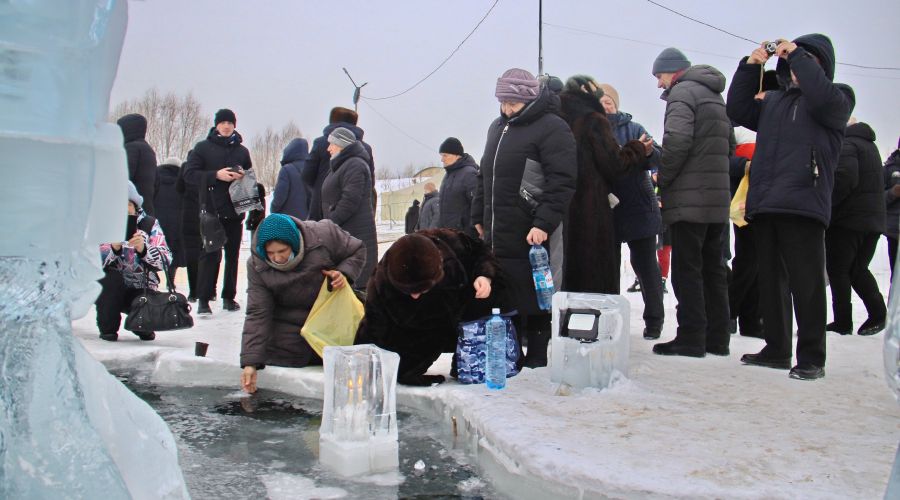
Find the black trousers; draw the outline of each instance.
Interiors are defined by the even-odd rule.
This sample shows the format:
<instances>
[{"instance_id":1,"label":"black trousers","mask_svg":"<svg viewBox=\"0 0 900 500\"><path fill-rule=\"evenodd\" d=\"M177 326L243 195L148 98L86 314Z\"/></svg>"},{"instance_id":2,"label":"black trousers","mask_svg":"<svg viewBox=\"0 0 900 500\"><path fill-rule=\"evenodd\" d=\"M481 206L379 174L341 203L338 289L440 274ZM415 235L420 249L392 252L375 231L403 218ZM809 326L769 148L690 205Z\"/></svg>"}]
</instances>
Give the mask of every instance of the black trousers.
<instances>
[{"instance_id":1,"label":"black trousers","mask_svg":"<svg viewBox=\"0 0 900 500\"><path fill-rule=\"evenodd\" d=\"M896 261L898 245L898 239L887 236L886 235L888 253L889 257L891 273L891 283L893 283L894 268Z\"/></svg>"},{"instance_id":2,"label":"black trousers","mask_svg":"<svg viewBox=\"0 0 900 500\"><path fill-rule=\"evenodd\" d=\"M656 252L657 236L653 236L627 242L630 252L630 263L641 285L641 293L644 304L643 318L646 328L662 328L665 315L663 302L662 279Z\"/></svg>"},{"instance_id":3,"label":"black trousers","mask_svg":"<svg viewBox=\"0 0 900 500\"><path fill-rule=\"evenodd\" d=\"M755 216L753 221L759 268L760 305L762 309L766 345L762 352L765 357L790 358L792 353L793 321L791 305L797 318L797 364L823 367L826 359L825 327L827 319L825 285L825 251L824 236L825 228L820 222L807 217L783 214L765 214Z\"/></svg>"},{"instance_id":4,"label":"black trousers","mask_svg":"<svg viewBox=\"0 0 900 500\"><path fill-rule=\"evenodd\" d=\"M97 327L101 334L111 334L118 333L121 321L121 314L129 312L131 303L142 291L141 289L126 287L121 272L113 269L106 269L104 277L99 280L102 290L95 302Z\"/></svg>"},{"instance_id":5,"label":"black trousers","mask_svg":"<svg viewBox=\"0 0 900 500\"><path fill-rule=\"evenodd\" d=\"M196 260L195 262L191 262L186 265L187 274L188 282L189 296L196 297L198 292L198 287L197 283L199 271L199 264ZM212 296L215 296L215 288L214 286Z\"/></svg>"},{"instance_id":6,"label":"black trousers","mask_svg":"<svg viewBox=\"0 0 900 500\"><path fill-rule=\"evenodd\" d=\"M221 298L226 299L235 299L236 291L240 245L243 232L242 218L225 219L219 218L226 232L227 240L224 247L225 265ZM209 301L215 297L215 292L222 255L222 249L214 252L202 253L199 260L197 283L198 300Z\"/></svg>"},{"instance_id":7,"label":"black trousers","mask_svg":"<svg viewBox=\"0 0 900 500\"><path fill-rule=\"evenodd\" d=\"M851 287L862 300L867 310L869 318L878 321L884 320L886 316L885 300L878 287L876 280L868 269L876 248L880 233L859 231L847 228L834 226L827 229L825 234L826 256L826 265L831 289L833 313L833 319L837 327L845 329L852 329Z\"/></svg>"},{"instance_id":8,"label":"black trousers","mask_svg":"<svg viewBox=\"0 0 900 500\"><path fill-rule=\"evenodd\" d=\"M732 267L731 280L729 284L729 302L731 317L737 319L741 334L754 336L761 335L760 328L761 316L759 306L758 259L753 234L753 223L740 228L734 225L734 257L732 261Z\"/></svg>"},{"instance_id":9,"label":"black trousers","mask_svg":"<svg viewBox=\"0 0 900 500\"><path fill-rule=\"evenodd\" d=\"M730 343L728 293L726 270L722 257L722 241L727 225L723 223L709 223L675 222L668 227L672 238L672 278L674 292L678 303L676 316L678 321L676 340L681 344L704 348L708 346L727 347Z\"/></svg>"}]
</instances>

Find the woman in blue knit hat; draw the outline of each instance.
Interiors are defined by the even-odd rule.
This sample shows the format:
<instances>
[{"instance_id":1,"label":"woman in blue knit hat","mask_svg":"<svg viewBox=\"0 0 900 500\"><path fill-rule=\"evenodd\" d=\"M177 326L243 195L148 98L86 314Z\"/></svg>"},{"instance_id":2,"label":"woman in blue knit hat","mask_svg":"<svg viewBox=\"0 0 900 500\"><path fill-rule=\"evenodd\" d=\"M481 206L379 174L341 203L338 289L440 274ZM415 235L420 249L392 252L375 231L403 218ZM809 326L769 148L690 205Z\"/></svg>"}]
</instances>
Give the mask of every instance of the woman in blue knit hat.
<instances>
[{"instance_id":1,"label":"woman in blue knit hat","mask_svg":"<svg viewBox=\"0 0 900 500\"><path fill-rule=\"evenodd\" d=\"M332 287L338 289L354 282L366 262L366 251L362 241L353 237L329 220L315 221L302 221L291 216L276 213L266 217L258 227L251 250L253 255L247 262L248 290L246 317L243 330L240 360L243 371L241 380L242 388L249 393L256 392L257 371L268 365L291 367L301 367L313 364L321 364L321 360L299 333L321 289L323 279L329 279Z\"/></svg>"}]
</instances>

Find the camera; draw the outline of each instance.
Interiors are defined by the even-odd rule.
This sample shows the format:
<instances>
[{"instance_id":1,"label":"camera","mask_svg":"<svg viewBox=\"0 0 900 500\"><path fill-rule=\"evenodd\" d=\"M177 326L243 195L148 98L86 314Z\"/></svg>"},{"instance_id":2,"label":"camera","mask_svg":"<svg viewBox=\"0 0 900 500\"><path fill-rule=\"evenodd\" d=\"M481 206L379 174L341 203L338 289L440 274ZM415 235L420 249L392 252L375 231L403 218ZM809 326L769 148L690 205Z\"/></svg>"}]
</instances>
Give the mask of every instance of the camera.
<instances>
[{"instance_id":1,"label":"camera","mask_svg":"<svg viewBox=\"0 0 900 500\"><path fill-rule=\"evenodd\" d=\"M777 48L780 42L780 40L775 40L777 41L767 41L764 46L765 50L770 56L775 55L776 51Z\"/></svg>"}]
</instances>

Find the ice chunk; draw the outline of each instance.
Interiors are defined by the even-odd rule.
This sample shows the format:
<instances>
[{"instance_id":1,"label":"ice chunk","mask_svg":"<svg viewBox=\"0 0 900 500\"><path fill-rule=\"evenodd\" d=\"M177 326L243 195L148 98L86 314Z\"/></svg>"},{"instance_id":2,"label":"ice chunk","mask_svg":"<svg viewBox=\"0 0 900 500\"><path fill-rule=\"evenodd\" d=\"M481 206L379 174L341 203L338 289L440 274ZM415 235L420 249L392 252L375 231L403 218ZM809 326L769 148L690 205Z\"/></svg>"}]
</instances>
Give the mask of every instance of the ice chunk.
<instances>
[{"instance_id":1,"label":"ice chunk","mask_svg":"<svg viewBox=\"0 0 900 500\"><path fill-rule=\"evenodd\" d=\"M550 365L552 381L561 383L558 394L566 396L568 389L589 387L606 388L616 379L627 375L628 363L630 305L624 297L616 295L564 292L557 292L553 297L552 321L553 335L550 345Z\"/></svg>"},{"instance_id":2,"label":"ice chunk","mask_svg":"<svg viewBox=\"0 0 900 500\"><path fill-rule=\"evenodd\" d=\"M414 465L414 469L420 471L424 470L426 466L423 460L419 459Z\"/></svg>"},{"instance_id":3,"label":"ice chunk","mask_svg":"<svg viewBox=\"0 0 900 500\"><path fill-rule=\"evenodd\" d=\"M324 403L319 446L320 462L344 476L390 471L398 467L398 442L395 393L399 356L395 353L383 350L372 344L344 347L326 347L324 354Z\"/></svg>"}]
</instances>

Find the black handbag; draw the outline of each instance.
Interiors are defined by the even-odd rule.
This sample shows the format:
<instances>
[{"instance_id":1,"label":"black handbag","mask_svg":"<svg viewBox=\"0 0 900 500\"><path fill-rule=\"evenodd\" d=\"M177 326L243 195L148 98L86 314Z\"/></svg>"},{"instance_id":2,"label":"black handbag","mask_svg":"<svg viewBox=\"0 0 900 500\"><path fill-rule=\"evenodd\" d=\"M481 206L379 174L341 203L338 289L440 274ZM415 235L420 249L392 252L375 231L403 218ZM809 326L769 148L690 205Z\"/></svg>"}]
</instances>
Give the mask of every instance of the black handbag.
<instances>
[{"instance_id":1,"label":"black handbag","mask_svg":"<svg viewBox=\"0 0 900 500\"><path fill-rule=\"evenodd\" d=\"M200 205L200 210L199 219L203 250L207 253L214 252L220 250L224 247L227 240L227 235L217 213L209 211L207 201L209 194L205 177L204 177L200 187L199 197Z\"/></svg>"},{"instance_id":2,"label":"black handbag","mask_svg":"<svg viewBox=\"0 0 900 500\"><path fill-rule=\"evenodd\" d=\"M179 330L193 327L194 323L191 314L191 306L183 294L177 293L173 283L167 279L167 292L162 292L150 289L146 286L149 282L149 273L145 266L145 284L142 294L134 298L124 324L125 329L134 332L149 332ZM164 257L162 261L165 274L169 276L166 262Z\"/></svg>"}]
</instances>

